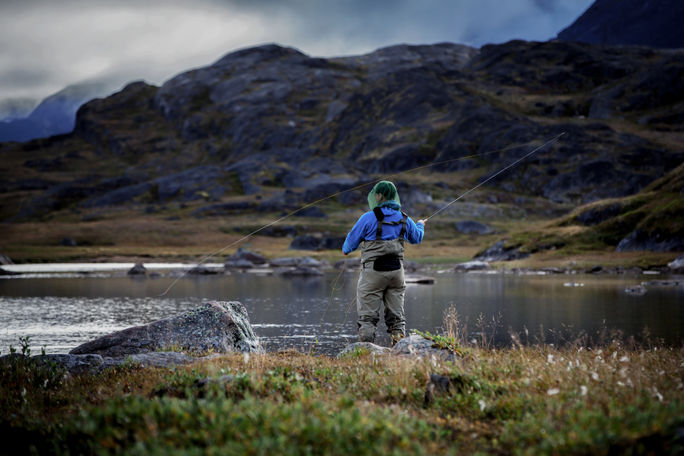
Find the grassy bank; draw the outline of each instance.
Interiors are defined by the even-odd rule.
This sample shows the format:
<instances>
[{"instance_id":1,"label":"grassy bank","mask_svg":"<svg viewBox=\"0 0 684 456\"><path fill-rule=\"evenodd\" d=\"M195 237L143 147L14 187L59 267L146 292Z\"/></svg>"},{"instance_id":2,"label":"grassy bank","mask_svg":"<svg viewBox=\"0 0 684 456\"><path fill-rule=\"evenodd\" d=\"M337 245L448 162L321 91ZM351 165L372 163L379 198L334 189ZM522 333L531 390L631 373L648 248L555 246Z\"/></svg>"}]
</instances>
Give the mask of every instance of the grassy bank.
<instances>
[{"instance_id":1,"label":"grassy bank","mask_svg":"<svg viewBox=\"0 0 684 456\"><path fill-rule=\"evenodd\" d=\"M684 423L684 352L683 348L635 347L609 340L602 348L535 346L520 346L507 349L465 348L456 362L376 356L361 351L341 360L289 351L264 355L227 355L171 369L141 368L132 365L96 374L63 377L48 368L39 368L22 360L7 363L0 371L1 436L4 442L14 442L16 448L1 451L33 451L66 454L406 454L680 454L684 449L682 430ZM449 377L449 392L430 385L430 373Z\"/></svg>"},{"instance_id":2,"label":"grassy bank","mask_svg":"<svg viewBox=\"0 0 684 456\"><path fill-rule=\"evenodd\" d=\"M153 216L131 216L87 223L79 222L19 223L6 225L0 245L0 251L17 263L68 262L88 261L159 262L196 261L241 239L247 233L269 223L269 219L236 218L231 220L169 221ZM615 252L614 247L595 247L591 249L557 249L538 252L522 260L500 263L500 267L515 268L566 267L570 269L582 269L596 265L611 267L640 267L645 269L664 266L678 256L678 252ZM449 223L430 223L425 240L419 246L407 245L407 258L424 263L449 265L470 260L478 252L491 245L502 237L499 233L482 236L455 233ZM245 247L271 258L304 255L325 259L334 262L345 258L339 250L307 251L289 250L292 237L272 237L255 235L223 251L211 261L221 262L240 247ZM536 233L548 229L545 220L536 222L508 224L507 233ZM77 246L62 246L59 241L68 236L77 242ZM347 227L340 222L330 224L343 236ZM302 221L302 231L310 229L307 221Z\"/></svg>"}]
</instances>

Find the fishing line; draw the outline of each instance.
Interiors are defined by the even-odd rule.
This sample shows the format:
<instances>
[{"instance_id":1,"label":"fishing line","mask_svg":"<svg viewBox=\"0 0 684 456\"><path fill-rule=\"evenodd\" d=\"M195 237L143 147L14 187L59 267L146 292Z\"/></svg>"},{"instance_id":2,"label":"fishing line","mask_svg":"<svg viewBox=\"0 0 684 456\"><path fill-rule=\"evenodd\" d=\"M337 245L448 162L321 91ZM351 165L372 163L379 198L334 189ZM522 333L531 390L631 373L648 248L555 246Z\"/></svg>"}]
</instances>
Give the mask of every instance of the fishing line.
<instances>
[{"instance_id":1,"label":"fishing line","mask_svg":"<svg viewBox=\"0 0 684 456\"><path fill-rule=\"evenodd\" d=\"M345 193L378 183L382 180L423 169L466 159L501 153L509 150L527 146L533 143L532 141L526 143L509 146L499 149L487 152L458 157L453 159L444 160L431 163L395 173L389 174L384 178L358 185L345 190L339 191L327 196L306 204L255 230L233 242L201 258L195 267L198 267L217 255L230 248L241 243L260 232L308 208ZM427 220L475 189L487 182L497 175L521 161L525 158L561 136L565 133L565 131L552 140L540 146L531 153L506 168L479 185L465 193L455 200L426 219ZM165 290L155 297L164 297L181 279L187 275L189 271L184 271L181 275L176 278Z\"/></svg>"},{"instance_id":2,"label":"fishing line","mask_svg":"<svg viewBox=\"0 0 684 456\"><path fill-rule=\"evenodd\" d=\"M478 188L482 186L507 170L513 167L547 145L555 141L559 138L565 134L565 132L563 132L558 135L545 143L539 146L527 154L522 157L494 174L482 182L468 190L429 216L423 220L427 221L444 210L470 193Z\"/></svg>"}]
</instances>

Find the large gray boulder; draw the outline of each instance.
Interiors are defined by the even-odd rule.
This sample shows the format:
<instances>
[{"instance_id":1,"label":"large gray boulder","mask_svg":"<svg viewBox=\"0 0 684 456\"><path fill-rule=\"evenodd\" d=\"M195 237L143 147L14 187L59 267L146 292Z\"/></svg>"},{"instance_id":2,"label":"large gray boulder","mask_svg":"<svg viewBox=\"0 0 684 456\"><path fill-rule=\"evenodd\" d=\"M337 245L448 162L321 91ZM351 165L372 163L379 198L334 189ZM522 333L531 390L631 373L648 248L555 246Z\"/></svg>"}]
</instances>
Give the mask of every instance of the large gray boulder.
<instances>
[{"instance_id":1,"label":"large gray boulder","mask_svg":"<svg viewBox=\"0 0 684 456\"><path fill-rule=\"evenodd\" d=\"M247 312L243 305L238 301L222 302L215 301L203 304L189 311L145 325L130 328L107 335L81 345L71 350L69 354L98 354L104 357L123 357L129 355L152 352L172 348L193 353L200 353L210 351L222 353L229 352L264 352L249 322Z\"/></svg>"},{"instance_id":2,"label":"large gray boulder","mask_svg":"<svg viewBox=\"0 0 684 456\"><path fill-rule=\"evenodd\" d=\"M32 357L38 365L47 366L53 366L58 369L67 371L73 374L78 374L94 372L101 368L104 362L102 356L95 354L47 354Z\"/></svg>"}]
</instances>

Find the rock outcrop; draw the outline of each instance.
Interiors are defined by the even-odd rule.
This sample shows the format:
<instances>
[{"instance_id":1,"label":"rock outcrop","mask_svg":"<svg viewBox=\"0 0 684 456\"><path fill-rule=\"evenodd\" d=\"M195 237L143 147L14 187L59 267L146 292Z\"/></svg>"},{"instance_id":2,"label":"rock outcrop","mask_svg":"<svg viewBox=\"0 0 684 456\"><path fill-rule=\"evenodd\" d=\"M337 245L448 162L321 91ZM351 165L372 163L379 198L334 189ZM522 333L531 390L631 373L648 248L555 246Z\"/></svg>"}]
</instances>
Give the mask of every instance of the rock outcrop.
<instances>
[{"instance_id":1,"label":"rock outcrop","mask_svg":"<svg viewBox=\"0 0 684 456\"><path fill-rule=\"evenodd\" d=\"M179 315L156 321L147 325L130 328L107 335L81 345L71 350L69 354L96 354L106 357L120 357L157 351L173 348L192 353L217 352L259 352L263 350L251 327L246 310L242 304L236 301L228 302L209 302Z\"/></svg>"},{"instance_id":2,"label":"rock outcrop","mask_svg":"<svg viewBox=\"0 0 684 456\"><path fill-rule=\"evenodd\" d=\"M400 355L426 357L433 357L445 361L452 361L458 358L458 355L454 352L450 350L437 347L434 342L419 335L415 334L410 334L410 335L398 341L392 349L392 354Z\"/></svg>"},{"instance_id":3,"label":"rock outcrop","mask_svg":"<svg viewBox=\"0 0 684 456\"><path fill-rule=\"evenodd\" d=\"M500 261L509 261L523 259L529 256L529 253L523 252L520 251L518 246L507 246L505 241L501 240L476 255L472 260L485 262Z\"/></svg>"}]
</instances>

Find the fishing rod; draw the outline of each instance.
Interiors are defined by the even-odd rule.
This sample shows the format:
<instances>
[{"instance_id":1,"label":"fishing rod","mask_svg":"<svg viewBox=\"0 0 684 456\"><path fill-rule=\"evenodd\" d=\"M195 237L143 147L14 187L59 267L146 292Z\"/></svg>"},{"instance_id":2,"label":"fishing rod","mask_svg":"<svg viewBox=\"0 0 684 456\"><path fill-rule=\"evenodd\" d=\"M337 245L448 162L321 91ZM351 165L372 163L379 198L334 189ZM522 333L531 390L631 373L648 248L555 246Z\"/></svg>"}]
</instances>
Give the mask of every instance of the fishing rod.
<instances>
[{"instance_id":1,"label":"fishing rod","mask_svg":"<svg viewBox=\"0 0 684 456\"><path fill-rule=\"evenodd\" d=\"M345 193L360 189L369 185L375 184L390 177L393 177L427 168L462 160L500 153L513 149L524 147L533 143L533 140L526 143L509 146L495 150L481 153L468 155L446 160L438 161L390 174L381 179L368 182L340 191L306 204L251 232L200 259L196 266L200 266L217 255L234 246L239 244L262 231L308 208ZM495 177L523 160L548 144L556 140L565 133L565 131L551 140L538 147L520 159L500 171L485 181L460 196L424 220L428 220L475 189L483 185ZM161 293L155 297L163 297L184 277L189 273L186 271L179 276Z\"/></svg>"}]
</instances>

